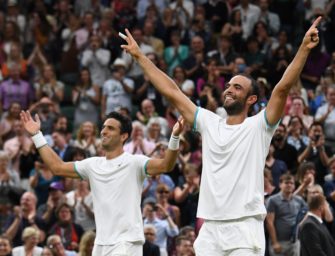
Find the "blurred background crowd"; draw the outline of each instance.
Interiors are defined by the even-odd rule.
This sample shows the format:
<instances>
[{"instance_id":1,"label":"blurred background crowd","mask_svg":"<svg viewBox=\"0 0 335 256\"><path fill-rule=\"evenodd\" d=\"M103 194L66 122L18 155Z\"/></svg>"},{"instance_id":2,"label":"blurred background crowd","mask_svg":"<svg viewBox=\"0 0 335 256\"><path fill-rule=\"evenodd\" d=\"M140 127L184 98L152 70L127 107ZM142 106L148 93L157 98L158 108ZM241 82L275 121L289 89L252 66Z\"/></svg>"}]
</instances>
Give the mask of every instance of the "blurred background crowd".
<instances>
[{"instance_id":1,"label":"blurred background crowd","mask_svg":"<svg viewBox=\"0 0 335 256\"><path fill-rule=\"evenodd\" d=\"M119 111L133 120L133 131L123 150L135 154L144 154L151 157L163 157L171 129L179 116L178 111L157 92L136 62L119 47L123 42L117 33L128 28L144 53L162 70L167 73L193 102L225 118L226 114L220 98L227 82L233 76L240 73L249 74L257 80L262 95L250 112L252 116L265 107L273 88L279 80L297 50L306 30L317 16L323 16L319 31L320 43L310 54L300 78L291 90L282 121L275 133L266 161L264 172L265 202L269 213L265 224L271 256L279 247L293 249L288 255L296 255L299 238L297 230L308 209L307 200L310 194L317 193L326 195L324 221L335 239L335 223L333 217L335 202L335 0L84 0L0 0L0 234L0 255L91 255L95 233L94 211L104 209L94 209L88 182L54 176L38 155L29 135L25 133L18 115L22 109L39 114L42 122L42 131L50 145L64 161L76 161L92 156L103 156L104 152L100 145L99 130L106 115L112 111ZM188 127L182 135L178 163L171 173L147 178L143 184L142 205L145 238L144 255L194 256L192 246L203 221L196 218L202 160L201 138Z\"/></svg>"}]
</instances>

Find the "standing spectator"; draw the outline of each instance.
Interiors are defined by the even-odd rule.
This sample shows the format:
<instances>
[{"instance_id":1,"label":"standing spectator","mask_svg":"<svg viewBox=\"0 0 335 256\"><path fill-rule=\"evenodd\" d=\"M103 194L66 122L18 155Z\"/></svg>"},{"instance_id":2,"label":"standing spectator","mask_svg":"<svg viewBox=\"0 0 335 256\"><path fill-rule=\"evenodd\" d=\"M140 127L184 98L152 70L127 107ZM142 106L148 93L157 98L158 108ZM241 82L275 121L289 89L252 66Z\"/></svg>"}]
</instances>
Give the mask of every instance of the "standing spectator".
<instances>
[{"instance_id":1,"label":"standing spectator","mask_svg":"<svg viewBox=\"0 0 335 256\"><path fill-rule=\"evenodd\" d=\"M266 24L269 29L270 35L277 35L278 32L280 28L280 21L279 16L275 13L270 11L269 8L269 0L259 0L260 14L258 19L262 21Z\"/></svg>"},{"instance_id":2,"label":"standing spectator","mask_svg":"<svg viewBox=\"0 0 335 256\"><path fill-rule=\"evenodd\" d=\"M12 255L15 256L40 256L42 251L42 248L38 246L39 236L39 231L33 227L27 227L23 230L22 237L23 244L24 245L13 248Z\"/></svg>"},{"instance_id":3,"label":"standing spectator","mask_svg":"<svg viewBox=\"0 0 335 256\"><path fill-rule=\"evenodd\" d=\"M315 117L316 121L321 122L324 128L325 136L325 140L326 145L329 145L332 149L333 153L335 153L335 85L329 85L327 89L326 97L327 101L326 104L323 105L318 108Z\"/></svg>"},{"instance_id":4,"label":"standing spectator","mask_svg":"<svg viewBox=\"0 0 335 256\"><path fill-rule=\"evenodd\" d=\"M309 138L305 134L305 129L304 128L302 119L298 116L292 116L288 124L288 133L287 142L291 145L295 147L298 152L298 154L302 153L309 143Z\"/></svg>"},{"instance_id":5,"label":"standing spectator","mask_svg":"<svg viewBox=\"0 0 335 256\"><path fill-rule=\"evenodd\" d=\"M321 123L314 122L311 126L308 132L309 141L308 145L303 152L298 155L298 162L301 163L304 161L309 161L314 163L316 167L316 182L322 186L324 182L324 176L328 173L327 169L327 165L330 157L332 153L331 148L325 145L325 141L324 134Z\"/></svg>"},{"instance_id":6,"label":"standing spectator","mask_svg":"<svg viewBox=\"0 0 335 256\"><path fill-rule=\"evenodd\" d=\"M8 153L2 150L0 150L0 188L7 187L20 187L20 179L17 172L9 169L9 161L10 159ZM5 196L7 195L3 195L1 196Z\"/></svg>"},{"instance_id":7,"label":"standing spectator","mask_svg":"<svg viewBox=\"0 0 335 256\"><path fill-rule=\"evenodd\" d=\"M130 111L132 111L132 107L131 97L135 87L134 81L126 76L126 72L127 66L126 62L122 58L117 58L113 64L113 69L112 77L106 81L103 85L102 92L101 109L102 119L104 119L110 112L119 110L122 107L126 107Z\"/></svg>"},{"instance_id":8,"label":"standing spectator","mask_svg":"<svg viewBox=\"0 0 335 256\"><path fill-rule=\"evenodd\" d=\"M153 47L155 54L156 54L160 57L163 56L164 48L164 41L159 38L155 37L154 33L155 28L155 24L150 21L152 20L146 19L144 23L143 30L144 38L144 42L149 45Z\"/></svg>"},{"instance_id":9,"label":"standing spectator","mask_svg":"<svg viewBox=\"0 0 335 256\"><path fill-rule=\"evenodd\" d=\"M335 243L331 235L326 227L323 223L322 219L325 214L325 208L326 200L323 195L313 195L308 202L309 210L307 214L307 218L303 221L300 227L299 234L299 238L301 242L301 256L309 256L320 255L335 256Z\"/></svg>"},{"instance_id":10,"label":"standing spectator","mask_svg":"<svg viewBox=\"0 0 335 256\"><path fill-rule=\"evenodd\" d=\"M34 98L34 92L30 85L25 81L20 79L20 67L16 64L12 64L9 68L9 79L4 81L0 85L0 111L7 111L13 102L17 102L21 105L22 109L28 109Z\"/></svg>"},{"instance_id":11,"label":"standing spectator","mask_svg":"<svg viewBox=\"0 0 335 256\"><path fill-rule=\"evenodd\" d=\"M21 110L21 106L20 104L16 102L12 102L7 112L3 113L2 117L1 115L0 126L0 144L1 144L12 137L13 135L14 137L13 130L13 126L15 122L15 121L19 119L19 114Z\"/></svg>"},{"instance_id":12,"label":"standing spectator","mask_svg":"<svg viewBox=\"0 0 335 256\"><path fill-rule=\"evenodd\" d=\"M172 76L175 82L182 91L190 98L194 100L195 90L195 85L193 81L189 79L187 79L187 75L185 69L180 66L178 66L174 68Z\"/></svg>"},{"instance_id":13,"label":"standing spectator","mask_svg":"<svg viewBox=\"0 0 335 256\"><path fill-rule=\"evenodd\" d=\"M89 69L83 68L80 72L80 76L79 81L75 88L73 89L72 94L72 103L76 106L74 116L74 130L77 130L82 122L89 121L93 123L97 124L99 119L99 114L100 94L100 90L99 86L92 83L91 75Z\"/></svg>"},{"instance_id":14,"label":"standing spectator","mask_svg":"<svg viewBox=\"0 0 335 256\"><path fill-rule=\"evenodd\" d=\"M177 226L173 221L171 217L167 211L162 207L160 205L156 205L152 203L149 202L144 204L143 209L144 223L145 225L150 224L154 225L157 231L156 236L155 244L157 244L160 248L160 255L163 256L167 256L167 241L168 237L174 237L178 235L179 231ZM159 219L156 214L156 212L158 209L162 211L164 215L164 219Z\"/></svg>"},{"instance_id":15,"label":"standing spectator","mask_svg":"<svg viewBox=\"0 0 335 256\"><path fill-rule=\"evenodd\" d=\"M6 226L6 230L5 235L9 237L12 241L14 247L22 245L21 235L25 227L33 227L40 231L40 239L43 240L45 236L45 231L44 233L45 226L43 220L37 216L36 211L37 199L34 193L30 192L25 192L22 196L20 200L20 206L15 206L12 214L9 218L8 222Z\"/></svg>"},{"instance_id":16,"label":"standing spectator","mask_svg":"<svg viewBox=\"0 0 335 256\"><path fill-rule=\"evenodd\" d=\"M91 192L89 189L89 184L85 179L80 181L76 181L76 186L75 190L71 191L66 194L66 200L67 204L73 208L74 218L74 222L82 227L86 231L91 230L95 230L94 212L93 207L93 201Z\"/></svg>"},{"instance_id":17,"label":"standing spectator","mask_svg":"<svg viewBox=\"0 0 335 256\"><path fill-rule=\"evenodd\" d=\"M194 256L195 254L192 244L191 240L185 236L178 236L176 239L176 254L175 252L174 256Z\"/></svg>"},{"instance_id":18,"label":"standing spectator","mask_svg":"<svg viewBox=\"0 0 335 256\"><path fill-rule=\"evenodd\" d=\"M65 203L61 203L56 210L57 222L53 225L49 231L50 234L56 234L60 236L62 242L65 249L78 251L79 247L79 243L82 235L83 235L84 231L80 225L74 223L74 214L73 210L69 205Z\"/></svg>"},{"instance_id":19,"label":"standing spectator","mask_svg":"<svg viewBox=\"0 0 335 256\"><path fill-rule=\"evenodd\" d=\"M334 156L329 160L329 164L328 164L330 172L330 177L325 181L324 188L326 197L330 204L333 209L335 209L335 156Z\"/></svg>"},{"instance_id":20,"label":"standing spectator","mask_svg":"<svg viewBox=\"0 0 335 256\"><path fill-rule=\"evenodd\" d=\"M194 5L193 1L189 0L177 0L173 2L168 6L175 12L175 14L178 18L179 19L181 28L187 29L191 23L192 19L193 19L194 9Z\"/></svg>"},{"instance_id":21,"label":"standing spectator","mask_svg":"<svg viewBox=\"0 0 335 256\"><path fill-rule=\"evenodd\" d=\"M92 84L102 87L104 83L108 78L110 74L108 65L109 65L111 57L110 51L105 49L101 48L101 38L95 34L90 37L90 44L88 48L83 52L81 60L81 65L88 68L91 74Z\"/></svg>"},{"instance_id":22,"label":"standing spectator","mask_svg":"<svg viewBox=\"0 0 335 256\"><path fill-rule=\"evenodd\" d=\"M9 73L9 68L14 64L18 66L19 67L20 77L24 79L28 79L28 64L27 60L24 59L22 55L22 49L20 44L16 43L12 43L11 45L9 54L5 63L2 64L1 69L2 75L5 80L9 77L10 71Z\"/></svg>"},{"instance_id":23,"label":"standing spectator","mask_svg":"<svg viewBox=\"0 0 335 256\"><path fill-rule=\"evenodd\" d=\"M306 204L302 198L298 196L293 195L295 185L294 184L294 177L289 174L283 174L280 179L280 193L276 194L272 196L268 199L267 208L268 213L267 215L266 222L271 242L269 246L270 256L283 255L298 256L299 252L298 241L292 242L292 231L298 212L304 207L306 207Z\"/></svg>"},{"instance_id":24,"label":"standing spectator","mask_svg":"<svg viewBox=\"0 0 335 256\"><path fill-rule=\"evenodd\" d=\"M58 154L61 159L66 162L71 161L73 155L74 149L75 148L71 145L69 143L67 140L67 133L59 130L57 132L57 130L52 133L52 137L54 144L53 148L56 153Z\"/></svg>"}]
</instances>

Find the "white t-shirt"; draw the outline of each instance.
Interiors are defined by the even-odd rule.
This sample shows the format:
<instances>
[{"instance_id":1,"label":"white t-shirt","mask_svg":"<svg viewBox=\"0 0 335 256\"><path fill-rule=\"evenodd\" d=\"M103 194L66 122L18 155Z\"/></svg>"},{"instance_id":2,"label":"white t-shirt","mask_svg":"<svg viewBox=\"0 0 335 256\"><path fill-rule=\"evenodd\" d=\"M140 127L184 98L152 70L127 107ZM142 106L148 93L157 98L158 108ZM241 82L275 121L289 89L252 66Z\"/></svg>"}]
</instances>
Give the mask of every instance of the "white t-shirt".
<instances>
[{"instance_id":1,"label":"white t-shirt","mask_svg":"<svg viewBox=\"0 0 335 256\"><path fill-rule=\"evenodd\" d=\"M75 169L82 178L90 180L89 181L93 198L93 202L97 232L96 237L95 244L102 245L112 245L122 241L132 242L139 241L144 242L144 238L142 218L140 205L141 201L142 184L145 177L145 172L144 167L149 158L142 155L133 155L125 152L113 160L108 160L104 157L94 157L75 162Z\"/></svg>"},{"instance_id":2,"label":"white t-shirt","mask_svg":"<svg viewBox=\"0 0 335 256\"><path fill-rule=\"evenodd\" d=\"M201 133L202 137L203 167L201 182L198 208L197 217L210 220L230 220L250 216L266 214L266 209L264 205L264 186L263 173L265 162L272 136L276 128L268 126L265 117L265 111L263 110L256 115L245 119L243 123L236 125L230 125L226 124L226 120L215 114L202 108L198 108L195 117L194 128Z\"/></svg>"}]
</instances>

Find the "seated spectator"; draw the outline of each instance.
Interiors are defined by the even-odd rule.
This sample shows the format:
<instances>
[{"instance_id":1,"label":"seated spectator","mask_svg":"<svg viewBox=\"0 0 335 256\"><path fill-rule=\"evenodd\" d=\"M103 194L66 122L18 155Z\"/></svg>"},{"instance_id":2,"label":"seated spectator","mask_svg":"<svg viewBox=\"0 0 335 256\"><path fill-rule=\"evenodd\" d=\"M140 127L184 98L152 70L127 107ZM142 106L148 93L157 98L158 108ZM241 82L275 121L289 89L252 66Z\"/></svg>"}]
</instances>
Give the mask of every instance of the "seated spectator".
<instances>
[{"instance_id":1,"label":"seated spectator","mask_svg":"<svg viewBox=\"0 0 335 256\"><path fill-rule=\"evenodd\" d=\"M80 76L79 81L75 88L73 89L72 94L72 103L76 106L74 116L74 130L77 130L82 122L89 121L93 123L97 124L99 119L99 110L98 108L100 104L100 89L98 85L92 84L91 75L88 68L83 68L80 72Z\"/></svg>"},{"instance_id":2,"label":"seated spectator","mask_svg":"<svg viewBox=\"0 0 335 256\"><path fill-rule=\"evenodd\" d=\"M37 246L39 241L39 231L36 229L32 227L26 227L23 231L22 236L22 240L24 244L22 246L14 247L12 253L13 256L29 256L27 255L36 256L40 256L42 252L43 249L41 247Z\"/></svg>"},{"instance_id":3,"label":"seated spectator","mask_svg":"<svg viewBox=\"0 0 335 256\"><path fill-rule=\"evenodd\" d=\"M49 234L55 234L60 236L63 245L65 249L78 251L79 247L79 243L82 236L84 232L81 226L73 222L74 217L74 213L72 208L66 203L62 203L57 207L56 212L57 222L53 225L49 231Z\"/></svg>"},{"instance_id":4,"label":"seated spectator","mask_svg":"<svg viewBox=\"0 0 335 256\"><path fill-rule=\"evenodd\" d=\"M75 256L78 254L74 251L66 250L63 245L61 238L59 235L53 234L55 235L51 235L47 238L47 242L46 243L48 248L51 250L52 254L52 255L71 256Z\"/></svg>"},{"instance_id":5,"label":"seated spectator","mask_svg":"<svg viewBox=\"0 0 335 256\"><path fill-rule=\"evenodd\" d=\"M150 118L146 128L147 134L146 136L148 140L154 142L154 143L158 143L163 141L167 142L167 137L165 132L164 134L164 130L166 130L166 127L164 127L165 129L163 130L161 126L161 121L160 123L161 118L159 117L154 117Z\"/></svg>"},{"instance_id":6,"label":"seated spectator","mask_svg":"<svg viewBox=\"0 0 335 256\"><path fill-rule=\"evenodd\" d=\"M90 156L96 156L97 152L97 148L98 148L101 141L98 137L97 139L98 133L98 129L96 123L94 123L90 121L86 121L81 124L77 133L77 137L73 144L73 146L84 150L89 153Z\"/></svg>"},{"instance_id":7,"label":"seated spectator","mask_svg":"<svg viewBox=\"0 0 335 256\"><path fill-rule=\"evenodd\" d=\"M335 158L334 156L329 160L329 164L328 164L330 172L330 177L326 180L324 185L325 195L332 208L335 209Z\"/></svg>"},{"instance_id":8,"label":"seated spectator","mask_svg":"<svg viewBox=\"0 0 335 256\"><path fill-rule=\"evenodd\" d=\"M7 236L1 235L0 236L0 255L3 256L9 256L13 254L11 254L12 252L12 246L11 241Z\"/></svg>"},{"instance_id":9,"label":"seated spectator","mask_svg":"<svg viewBox=\"0 0 335 256\"><path fill-rule=\"evenodd\" d=\"M71 145L69 143L67 139L67 133L61 130L57 130L52 133L52 138L54 145L53 144L53 149L59 156L63 161L67 162L71 161L75 147L74 147Z\"/></svg>"},{"instance_id":10,"label":"seated spectator","mask_svg":"<svg viewBox=\"0 0 335 256\"><path fill-rule=\"evenodd\" d=\"M21 187L20 178L17 172L12 170L10 170L9 165L10 160L9 155L8 153L2 150L0 150L0 187L6 186L11 187Z\"/></svg>"},{"instance_id":11,"label":"seated spectator","mask_svg":"<svg viewBox=\"0 0 335 256\"><path fill-rule=\"evenodd\" d=\"M15 136L13 133L13 125L15 121L20 119L21 106L20 104L16 102L12 102L7 112L3 113L1 117L0 124L0 145L1 145L7 140Z\"/></svg>"},{"instance_id":12,"label":"seated spectator","mask_svg":"<svg viewBox=\"0 0 335 256\"><path fill-rule=\"evenodd\" d=\"M94 245L94 241L96 236L95 232L91 230L87 231L83 234L83 235L79 245L79 251L78 256L91 256Z\"/></svg>"},{"instance_id":13,"label":"seated spectator","mask_svg":"<svg viewBox=\"0 0 335 256\"><path fill-rule=\"evenodd\" d=\"M52 172L50 170L43 162L41 158L40 158L35 161L35 168L31 170L30 174L29 181L31 188L33 188L38 200L37 206L39 206L46 203L48 198L49 194L50 185L54 182L60 181L60 177L56 176L54 176Z\"/></svg>"},{"instance_id":14,"label":"seated spectator","mask_svg":"<svg viewBox=\"0 0 335 256\"><path fill-rule=\"evenodd\" d=\"M44 247L43 248L41 254L41 256L54 256L54 255L50 248L46 246Z\"/></svg>"},{"instance_id":15,"label":"seated spectator","mask_svg":"<svg viewBox=\"0 0 335 256\"><path fill-rule=\"evenodd\" d=\"M76 180L75 183L76 183L75 190L71 191L66 194L66 200L67 204L73 208L74 212L74 222L82 227L86 231L91 230L95 230L95 226L93 206L93 201L91 192L89 189L89 185L87 180Z\"/></svg>"},{"instance_id":16,"label":"seated spectator","mask_svg":"<svg viewBox=\"0 0 335 256\"><path fill-rule=\"evenodd\" d=\"M162 207L158 204L158 206L151 202L145 202L144 200L143 205L143 209L144 225L151 224L155 226L157 233L156 232L156 237L155 244L157 244L160 248L160 255L163 256L167 256L167 241L168 237L174 237L178 235L179 231L177 226L173 221L171 217L167 211ZM159 219L156 214L156 212L158 209L162 211L164 215L164 219Z\"/></svg>"},{"instance_id":17,"label":"seated spectator","mask_svg":"<svg viewBox=\"0 0 335 256\"><path fill-rule=\"evenodd\" d=\"M127 143L124 146L124 150L129 153L132 154L141 154L148 155L152 152L155 147L155 143L150 141L144 137L144 126L138 121L134 121L133 123L133 127L131 135L131 140Z\"/></svg>"},{"instance_id":18,"label":"seated spectator","mask_svg":"<svg viewBox=\"0 0 335 256\"><path fill-rule=\"evenodd\" d=\"M305 114L307 109L305 102L300 96L292 98L291 108L290 106L289 114L285 116L284 117L282 121L283 124L287 126L290 120L293 116L297 116L302 119L303 125L302 129L306 131L307 131L314 120L313 116L307 115Z\"/></svg>"},{"instance_id":19,"label":"seated spectator","mask_svg":"<svg viewBox=\"0 0 335 256\"><path fill-rule=\"evenodd\" d=\"M298 195L302 197L307 201L307 194L310 188L315 185L315 181L316 169L314 163L310 162L304 162L299 165L297 173L297 180L299 184L299 186L294 192L295 195Z\"/></svg>"},{"instance_id":20,"label":"seated spectator","mask_svg":"<svg viewBox=\"0 0 335 256\"><path fill-rule=\"evenodd\" d=\"M186 95L192 99L193 99L195 90L195 86L193 81L189 79L187 79L186 71L181 66L177 66L173 69L173 73L172 76L174 80L178 86Z\"/></svg>"},{"instance_id":21,"label":"seated spectator","mask_svg":"<svg viewBox=\"0 0 335 256\"><path fill-rule=\"evenodd\" d=\"M45 236L45 224L43 220L38 216L37 217L36 211L37 199L34 193L30 192L25 192L22 196L20 201L20 205L14 207L13 214L9 218L7 223L5 226L6 229L5 234L7 236L12 240L14 247L22 245L21 235L25 227L33 227L39 231L40 237L39 241L43 241Z\"/></svg>"},{"instance_id":22,"label":"seated spectator","mask_svg":"<svg viewBox=\"0 0 335 256\"><path fill-rule=\"evenodd\" d=\"M150 256L160 256L160 250L159 246L155 244L156 236L156 229L154 225L150 224L146 224L145 226L144 224L144 230L145 242L143 246L143 255Z\"/></svg>"},{"instance_id":23,"label":"seated spectator","mask_svg":"<svg viewBox=\"0 0 335 256\"><path fill-rule=\"evenodd\" d=\"M171 194L172 194L167 185L163 184L158 184L157 188L156 189L156 196L157 204L160 204L165 211L169 213L169 214L173 220L177 225L178 226L180 226L180 210L177 206L173 205L172 205L168 202ZM164 213L159 210L157 212L157 217L163 219L163 214Z\"/></svg>"},{"instance_id":24,"label":"seated spectator","mask_svg":"<svg viewBox=\"0 0 335 256\"><path fill-rule=\"evenodd\" d=\"M272 184L278 189L279 189L279 180L280 176L287 172L288 170L287 166L285 162L279 159L276 159L274 156L275 148L271 143L268 154L266 158L265 167L269 169L271 173Z\"/></svg>"}]
</instances>

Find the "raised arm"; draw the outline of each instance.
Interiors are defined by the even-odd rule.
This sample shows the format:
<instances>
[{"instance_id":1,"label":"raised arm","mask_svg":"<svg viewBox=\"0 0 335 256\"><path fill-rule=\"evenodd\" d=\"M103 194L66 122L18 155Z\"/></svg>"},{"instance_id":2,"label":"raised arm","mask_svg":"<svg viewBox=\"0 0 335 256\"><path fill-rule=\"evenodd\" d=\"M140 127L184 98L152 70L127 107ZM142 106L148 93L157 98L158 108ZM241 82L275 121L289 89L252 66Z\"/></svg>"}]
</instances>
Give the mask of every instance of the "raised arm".
<instances>
[{"instance_id":1,"label":"raised arm","mask_svg":"<svg viewBox=\"0 0 335 256\"><path fill-rule=\"evenodd\" d=\"M266 116L269 124L272 125L276 124L282 116L284 109L287 97L291 88L298 80L305 63L310 52L319 42L318 31L317 27L321 20L321 17L318 17L306 33L296 55L290 64L287 68L281 79L278 83L273 90L272 94L266 109Z\"/></svg>"},{"instance_id":2,"label":"raised arm","mask_svg":"<svg viewBox=\"0 0 335 256\"><path fill-rule=\"evenodd\" d=\"M151 175L156 175L162 173L171 171L174 167L178 156L179 150L179 136L182 131L184 127L184 120L183 118L179 118L176 124L174 125L168 148L165 153L165 155L163 159L150 159L147 165L147 173Z\"/></svg>"},{"instance_id":3,"label":"raised arm","mask_svg":"<svg viewBox=\"0 0 335 256\"><path fill-rule=\"evenodd\" d=\"M166 97L168 101L172 103L178 110L188 123L193 124L194 116L196 111L196 107L194 103L181 91L174 81L152 63L141 51L138 45L128 30L126 29L127 36L123 37L126 41L128 45L121 45L121 47L135 59L139 64L142 68L145 74L149 79L154 86L162 95Z\"/></svg>"},{"instance_id":4,"label":"raised arm","mask_svg":"<svg viewBox=\"0 0 335 256\"><path fill-rule=\"evenodd\" d=\"M38 141L37 149L43 161L50 169L54 175L67 177L74 178L80 178L75 171L73 162L69 162L65 163L62 160L46 142L40 130L41 123L38 115L36 113L35 117L36 121L31 117L30 111L22 111L20 114L21 119L27 132L32 136L36 146L36 141Z\"/></svg>"}]
</instances>

